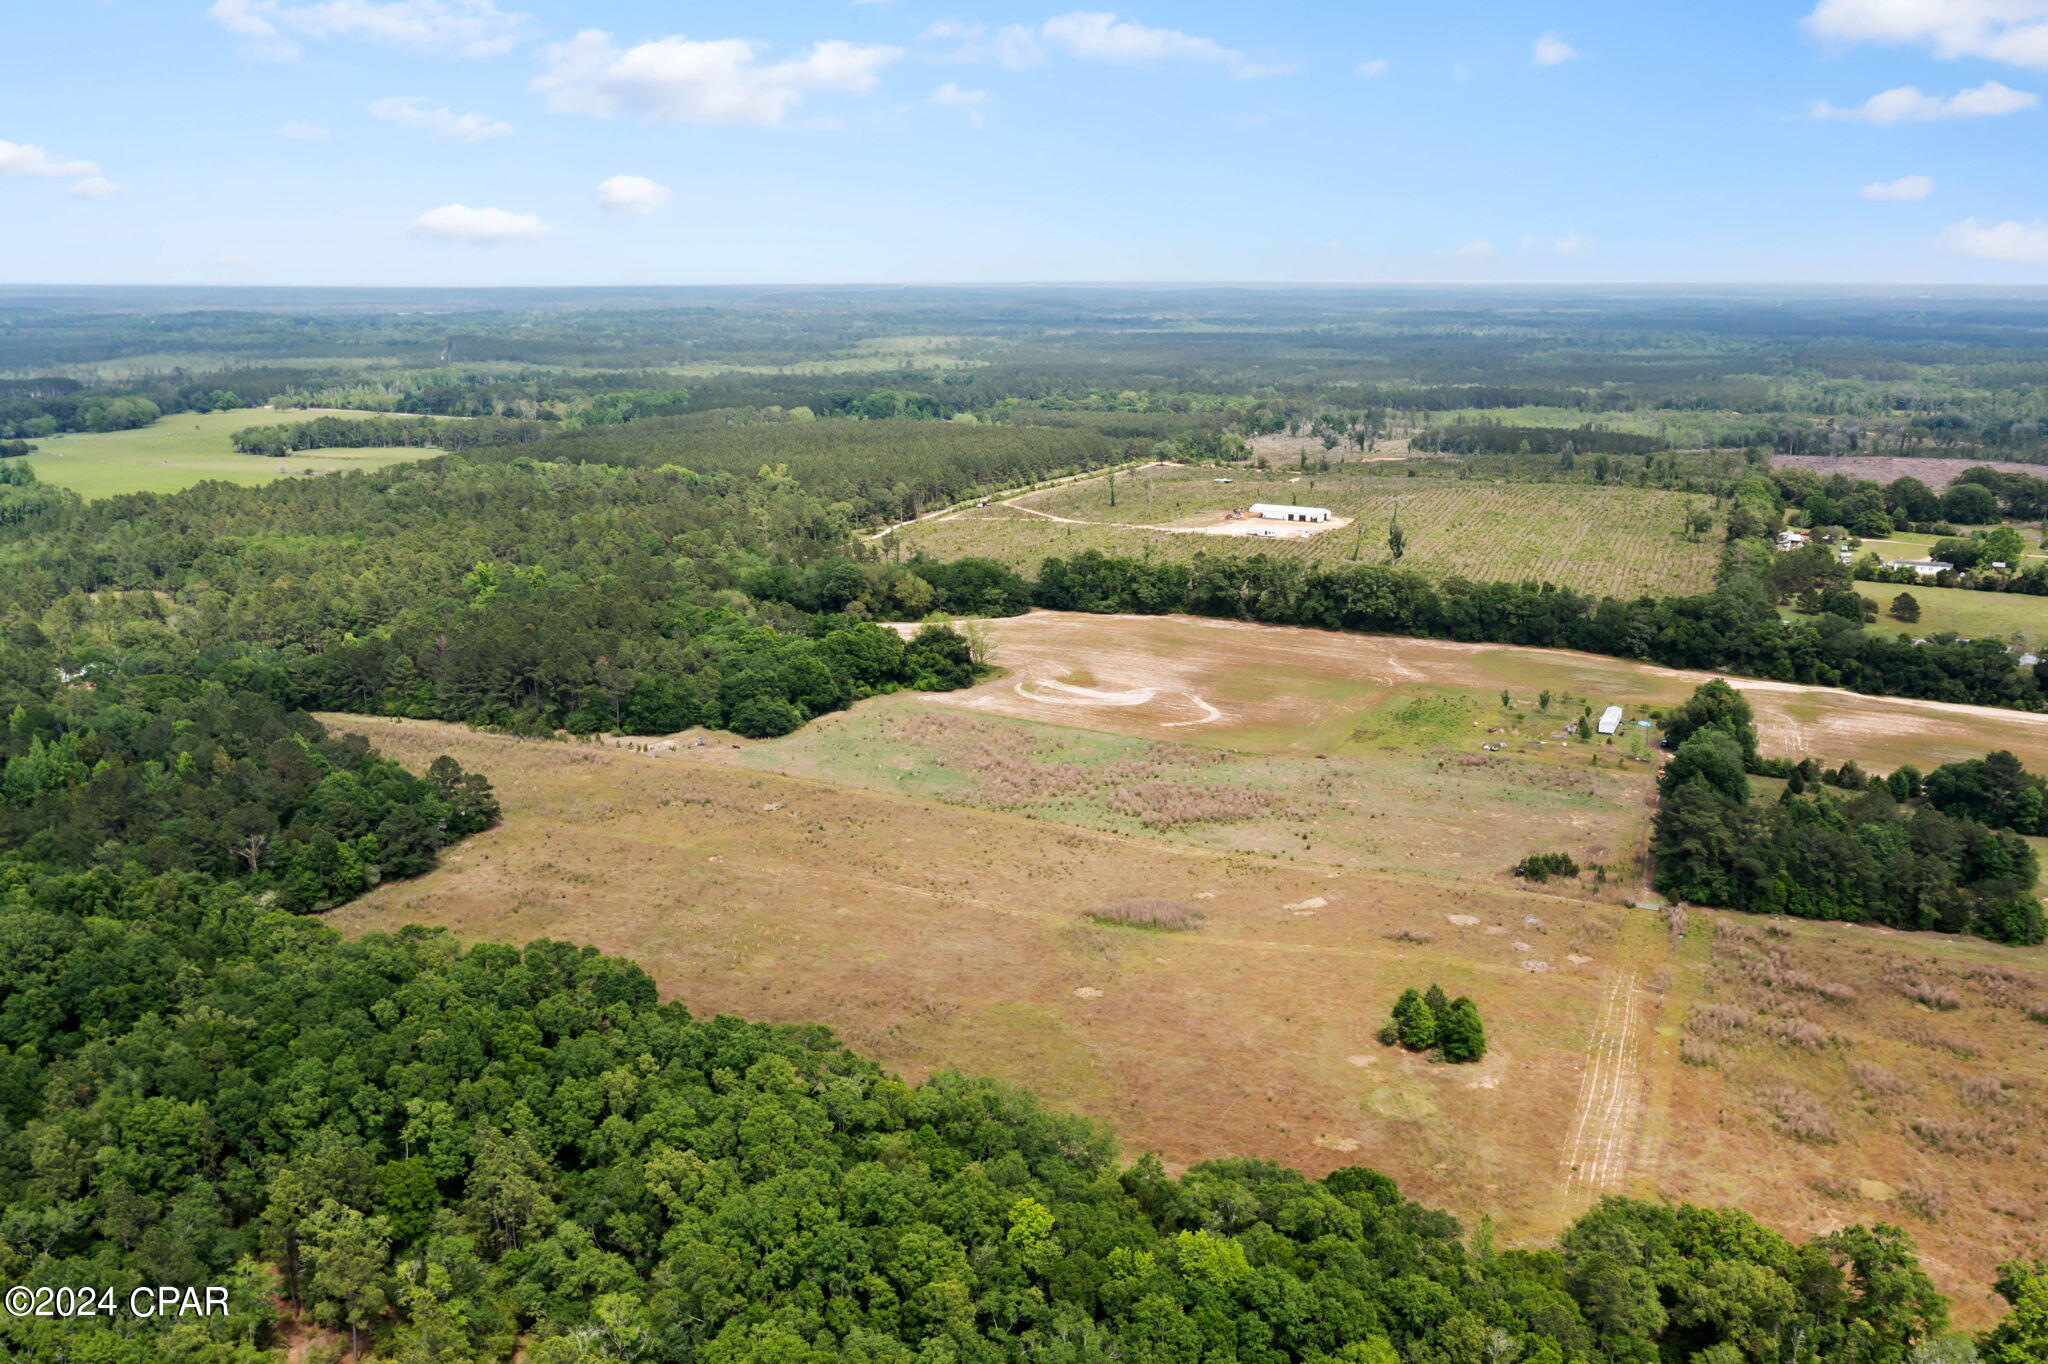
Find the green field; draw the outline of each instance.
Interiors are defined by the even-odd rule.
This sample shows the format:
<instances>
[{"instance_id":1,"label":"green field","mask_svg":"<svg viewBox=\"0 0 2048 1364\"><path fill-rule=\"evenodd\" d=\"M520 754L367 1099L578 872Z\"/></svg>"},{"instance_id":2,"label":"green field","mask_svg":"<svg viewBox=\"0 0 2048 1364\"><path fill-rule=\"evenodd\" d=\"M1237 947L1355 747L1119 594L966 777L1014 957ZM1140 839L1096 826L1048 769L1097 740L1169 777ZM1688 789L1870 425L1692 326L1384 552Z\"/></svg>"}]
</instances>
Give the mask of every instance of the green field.
<instances>
[{"instance_id":1,"label":"green field","mask_svg":"<svg viewBox=\"0 0 2048 1364\"><path fill-rule=\"evenodd\" d=\"M2038 652L2048 641L2048 597L1925 586L1904 586L1882 583L1857 583L1858 592L1877 604L1881 618L1868 630L1888 637L1902 632L1919 638L1952 632L1963 637L2013 640ZM1910 593L1922 608L1919 620L1908 626L1885 615L1892 601L1901 593Z\"/></svg>"},{"instance_id":2,"label":"green field","mask_svg":"<svg viewBox=\"0 0 2048 1364\"><path fill-rule=\"evenodd\" d=\"M1875 553L1883 560L1922 559L1932 557L1933 546L1942 538L1953 538L1913 532L1898 532L1890 537L1860 540L1854 551L1859 558L1865 553ZM2013 522L2030 548L2023 559L2040 561L2048 558L2039 551L2039 532L2037 527Z\"/></svg>"},{"instance_id":3,"label":"green field","mask_svg":"<svg viewBox=\"0 0 2048 1364\"><path fill-rule=\"evenodd\" d=\"M1355 467L1309 477L1232 471L1233 483L1218 484L1215 470L1160 467L1141 477L1117 478L1114 507L1107 480L1093 480L918 525L901 533L907 549L939 558L980 555L1030 569L1049 556L1099 549L1105 553L1186 559L1202 554L1307 558L1329 564L1389 562L1388 525L1397 513L1407 539L1402 566L1435 577L1460 575L1477 580L1547 581L1589 592L1662 595L1704 591L1712 584L1719 536L1690 540L1681 531L1685 509L1701 499L1667 491L1557 483L1519 484L1399 476ZM1260 501L1325 506L1354 523L1303 540L1191 533L1194 527L1217 525L1224 510Z\"/></svg>"},{"instance_id":4,"label":"green field","mask_svg":"<svg viewBox=\"0 0 2048 1364\"><path fill-rule=\"evenodd\" d=\"M322 409L282 410L247 408L213 413L183 413L161 418L149 427L127 431L65 435L35 439L36 451L25 458L43 481L74 490L89 500L136 492L172 493L213 478L243 485L257 485L284 476L304 476L310 471L368 470L440 454L436 448L382 447L297 453L280 459L234 452L231 433L250 426L306 421L321 415L363 415Z\"/></svg>"}]
</instances>

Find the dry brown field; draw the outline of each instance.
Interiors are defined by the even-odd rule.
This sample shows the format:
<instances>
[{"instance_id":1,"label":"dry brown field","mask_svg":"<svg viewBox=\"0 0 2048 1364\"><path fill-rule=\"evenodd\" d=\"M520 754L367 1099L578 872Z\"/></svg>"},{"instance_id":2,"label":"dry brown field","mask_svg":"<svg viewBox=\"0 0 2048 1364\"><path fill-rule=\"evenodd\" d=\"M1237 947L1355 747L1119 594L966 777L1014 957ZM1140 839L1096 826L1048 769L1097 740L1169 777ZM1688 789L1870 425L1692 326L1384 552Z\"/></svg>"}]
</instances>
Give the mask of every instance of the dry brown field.
<instances>
[{"instance_id":1,"label":"dry brown field","mask_svg":"<svg viewBox=\"0 0 2048 1364\"><path fill-rule=\"evenodd\" d=\"M1418 1200L1495 1223L1507 1243L1541 1240L1608 1191L1738 1205L1791 1232L1886 1219L1909 1229L1966 1324L1989 1317L1992 1266L2019 1253L2043 1253L2048 1190L2034 1151L2048 1112L2048 1028L2027 1013L2048 1002L2048 953L1926 935L1691 912L1679 934L1664 913L1628 908L1633 882L1531 889L1504 873L1514 838L1563 842L1589 810L1615 845L1640 835L1648 770L1603 745L1563 748L1532 691L1650 706L1682 698L1696 678L1598 658L1176 620L1038 615L981 626L1004 675L958 695L888 697L768 744L701 735L599 744L512 739L426 722L327 716L417 769L443 751L491 775L506 805L503 824L460 845L428 876L385 886L329 917L349 933L431 922L470 940L570 939L634 958L693 1011L827 1025L854 1048L914 1078L949 1068L999 1077L1110 1124L1127 1155L1155 1149L1173 1166L1230 1154L1269 1157L1318 1173L1354 1163L1385 1170ZM2021 716L1751 685L1771 752L1798 738L1873 766L2008 745L2048 767L2048 730ZM1373 1036L1398 991L1433 981L1481 1002L1494 1050L1478 1067L1438 1066L1379 1045ZM1170 933L1103 922L1095 912L1138 897L1164 901L1196 926ZM1185 788L1265 793L1267 804L1147 823L1195 798ZM1468 785L1462 763L1492 729L1504 747ZM1133 807L1116 795L1156 781L1179 785ZM1546 782L1592 777L1573 805Z\"/></svg>"},{"instance_id":2,"label":"dry brown field","mask_svg":"<svg viewBox=\"0 0 2048 1364\"><path fill-rule=\"evenodd\" d=\"M1966 469L1987 467L2004 472L2026 473L2039 477L2048 476L2048 466L2000 461L1994 459L1894 457L1772 455L1773 467L1809 469L1825 477L1840 474L1853 478L1887 483L1902 477L1914 477L1938 492L1947 489Z\"/></svg>"}]
</instances>

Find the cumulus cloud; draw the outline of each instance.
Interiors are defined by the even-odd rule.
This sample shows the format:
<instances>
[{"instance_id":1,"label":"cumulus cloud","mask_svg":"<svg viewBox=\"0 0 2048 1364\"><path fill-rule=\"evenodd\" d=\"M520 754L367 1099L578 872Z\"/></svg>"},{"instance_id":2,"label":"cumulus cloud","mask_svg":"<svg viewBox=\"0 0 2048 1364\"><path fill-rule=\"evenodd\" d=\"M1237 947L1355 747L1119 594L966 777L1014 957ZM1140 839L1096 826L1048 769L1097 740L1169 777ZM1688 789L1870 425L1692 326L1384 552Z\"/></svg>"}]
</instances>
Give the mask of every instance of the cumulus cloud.
<instances>
[{"instance_id":1,"label":"cumulus cloud","mask_svg":"<svg viewBox=\"0 0 2048 1364\"><path fill-rule=\"evenodd\" d=\"M1917 202L1929 198L1935 187L1934 179L1925 175L1911 174L1894 180L1876 182L1866 185L1859 190L1859 196L1866 200L1880 202Z\"/></svg>"},{"instance_id":2,"label":"cumulus cloud","mask_svg":"<svg viewBox=\"0 0 2048 1364\"><path fill-rule=\"evenodd\" d=\"M1051 18L1036 29L1015 24L994 30L946 19L926 27L919 41L944 47L943 60L994 63L1018 70L1043 64L1053 52L1081 61L1122 66L1147 66L1175 62L1215 65L1234 78L1251 79L1287 74L1291 67L1256 63L1244 53L1207 38L1171 29L1150 27L1105 11L1074 11Z\"/></svg>"},{"instance_id":3,"label":"cumulus cloud","mask_svg":"<svg viewBox=\"0 0 2048 1364\"><path fill-rule=\"evenodd\" d=\"M118 187L101 176L99 166L93 161L55 156L39 145L15 143L0 138L0 175L72 179L71 193L78 198L99 198Z\"/></svg>"},{"instance_id":4,"label":"cumulus cloud","mask_svg":"<svg viewBox=\"0 0 2048 1364\"><path fill-rule=\"evenodd\" d=\"M1047 20L1041 32L1047 42L1075 59L1119 65L1148 65L1164 62L1191 62L1218 65L1234 78L1247 79L1287 74L1289 67L1254 63L1245 54L1208 39L1165 28L1152 28L1119 18L1115 13L1076 11Z\"/></svg>"},{"instance_id":5,"label":"cumulus cloud","mask_svg":"<svg viewBox=\"0 0 2048 1364\"><path fill-rule=\"evenodd\" d=\"M1389 68L1389 62L1384 59L1369 59L1360 63L1355 69L1354 75L1362 78L1371 79L1385 73Z\"/></svg>"},{"instance_id":6,"label":"cumulus cloud","mask_svg":"<svg viewBox=\"0 0 2048 1364\"><path fill-rule=\"evenodd\" d=\"M1971 57L2048 70L2048 0L1822 0L1804 21L1809 31L1820 39L1841 43L1911 44L1927 47L1943 58Z\"/></svg>"},{"instance_id":7,"label":"cumulus cloud","mask_svg":"<svg viewBox=\"0 0 2048 1364\"><path fill-rule=\"evenodd\" d=\"M1576 49L1557 32L1551 31L1543 34L1532 44L1532 60L1539 66L1556 66L1572 60L1579 55Z\"/></svg>"},{"instance_id":8,"label":"cumulus cloud","mask_svg":"<svg viewBox=\"0 0 2048 1364\"><path fill-rule=\"evenodd\" d=\"M1990 224L1971 218L1945 229L1938 240L1942 248L1956 254L1993 261L2023 263L2048 263L2048 221L2038 219L2026 222L2012 221Z\"/></svg>"},{"instance_id":9,"label":"cumulus cloud","mask_svg":"<svg viewBox=\"0 0 2048 1364\"><path fill-rule=\"evenodd\" d=\"M326 140L330 137L329 130L322 126L304 122L294 122L284 123L277 131L279 136L292 140L309 142Z\"/></svg>"},{"instance_id":10,"label":"cumulus cloud","mask_svg":"<svg viewBox=\"0 0 2048 1364\"><path fill-rule=\"evenodd\" d=\"M622 217L643 217L668 203L672 197L671 189L648 178L635 175L622 174L609 177L598 184L597 197L599 205L605 212Z\"/></svg>"},{"instance_id":11,"label":"cumulus cloud","mask_svg":"<svg viewBox=\"0 0 2048 1364\"><path fill-rule=\"evenodd\" d=\"M515 131L514 126L478 113L456 114L449 108L428 108L424 97L384 97L371 102L366 109L374 117L430 132L438 136L471 143L509 135Z\"/></svg>"},{"instance_id":12,"label":"cumulus cloud","mask_svg":"<svg viewBox=\"0 0 2048 1364\"><path fill-rule=\"evenodd\" d=\"M457 203L440 206L423 213L410 224L409 229L415 235L435 240L471 245L494 245L535 239L546 233L546 227L535 214L510 212L493 207L475 208Z\"/></svg>"},{"instance_id":13,"label":"cumulus cloud","mask_svg":"<svg viewBox=\"0 0 2048 1364\"><path fill-rule=\"evenodd\" d=\"M1898 87L1876 94L1859 106L1838 107L1823 99L1812 106L1811 113L1816 118L1860 120L1881 124L1931 121L2008 115L2037 107L2041 100L2033 93L2013 89L1994 80L1947 97L1930 94L1914 86Z\"/></svg>"},{"instance_id":14,"label":"cumulus cloud","mask_svg":"<svg viewBox=\"0 0 2048 1364\"><path fill-rule=\"evenodd\" d=\"M919 35L917 42L937 52L941 60L979 64L993 63L1014 71L1044 65L1047 55L1038 31L1022 25L1010 25L992 31L984 26L965 24L958 20L946 19L929 24Z\"/></svg>"},{"instance_id":15,"label":"cumulus cloud","mask_svg":"<svg viewBox=\"0 0 2048 1364\"><path fill-rule=\"evenodd\" d=\"M532 20L528 14L501 10L490 0L249 0L215 0L206 13L216 24L244 39L250 55L284 60L298 55L300 41L342 38L368 41L419 52L474 58L502 55L524 37Z\"/></svg>"},{"instance_id":16,"label":"cumulus cloud","mask_svg":"<svg viewBox=\"0 0 2048 1364\"><path fill-rule=\"evenodd\" d=\"M932 103L944 106L960 107L964 110L971 125L978 129L985 123L984 110L992 99L988 91L977 89L965 89L952 82L946 82L933 91L929 98Z\"/></svg>"},{"instance_id":17,"label":"cumulus cloud","mask_svg":"<svg viewBox=\"0 0 2048 1364\"><path fill-rule=\"evenodd\" d=\"M608 33L593 28L543 50L548 69L529 84L555 111L607 117L624 112L655 122L719 123L775 127L812 93L865 94L875 87L881 70L904 55L899 47L830 40L817 43L799 56L774 63L762 63L763 44L741 39L699 41L676 35L620 49Z\"/></svg>"}]
</instances>

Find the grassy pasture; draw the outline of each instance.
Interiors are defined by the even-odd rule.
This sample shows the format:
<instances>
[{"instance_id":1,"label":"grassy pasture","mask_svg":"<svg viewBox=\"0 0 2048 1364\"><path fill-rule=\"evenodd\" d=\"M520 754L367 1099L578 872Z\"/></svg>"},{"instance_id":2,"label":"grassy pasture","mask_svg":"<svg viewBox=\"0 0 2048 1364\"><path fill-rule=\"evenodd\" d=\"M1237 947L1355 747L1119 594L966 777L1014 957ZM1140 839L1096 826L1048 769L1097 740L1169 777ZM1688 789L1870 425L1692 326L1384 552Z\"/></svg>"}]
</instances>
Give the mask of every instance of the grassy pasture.
<instances>
[{"instance_id":1,"label":"grassy pasture","mask_svg":"<svg viewBox=\"0 0 2048 1364\"><path fill-rule=\"evenodd\" d=\"M1214 470L1163 468L1143 477L1119 477L1113 507L1106 479L1017 498L1015 505L969 510L906 531L905 545L940 559L977 554L1023 567L1089 549L1185 559L1201 554L1264 554L1338 564L1388 562L1388 524L1397 513L1408 540L1404 566L1435 576L1459 575L1482 580L1546 580L1587 591L1627 595L1687 593L1711 586L1716 546L1711 536L1692 542L1681 531L1684 510L1697 499L1666 491L1564 484L1502 484L1393 476L1353 469L1309 477L1234 471L1231 485L1217 484ZM1191 533L1197 526L1217 524L1223 511L1261 501L1323 505L1355 524L1300 541Z\"/></svg>"},{"instance_id":2,"label":"grassy pasture","mask_svg":"<svg viewBox=\"0 0 2048 1364\"><path fill-rule=\"evenodd\" d=\"M280 459L236 453L231 444L232 432L251 426L296 423L324 415L360 416L365 414L326 410L246 408L214 413L181 413L161 418L149 427L119 432L73 434L35 439L36 451L25 458L43 481L74 490L89 500L133 492L172 493L213 478L247 486L316 471L374 469L440 454L436 448L371 448L300 452Z\"/></svg>"},{"instance_id":3,"label":"grassy pasture","mask_svg":"<svg viewBox=\"0 0 2048 1364\"><path fill-rule=\"evenodd\" d=\"M1971 638L2015 639L2033 649L2048 643L2048 598L2027 595L1930 586L1856 583L1860 594L1877 605L1880 620L1867 627L1870 632L1888 637L1901 633L1919 638L1948 632ZM1900 593L1910 594L1921 607L1919 620L1911 625L1892 620L1887 611Z\"/></svg>"},{"instance_id":4,"label":"grassy pasture","mask_svg":"<svg viewBox=\"0 0 2048 1364\"><path fill-rule=\"evenodd\" d=\"M1564 716L1502 712L1496 699L1410 688L1359 690L1349 701L1351 733L1332 753L1250 752L1172 738L1091 730L1087 715L1052 724L966 710L913 695L893 697L821 720L780 743L750 747L737 759L743 766L1199 847L1358 868L1497 877L1528 853L1567 850L1585 864L1636 865L1651 791L1650 768L1613 761L1600 768L1515 754L1474 753L1471 735L1491 729L1531 736L1557 731ZM1446 717L1440 726L1417 725L1418 710Z\"/></svg>"},{"instance_id":5,"label":"grassy pasture","mask_svg":"<svg viewBox=\"0 0 2048 1364\"><path fill-rule=\"evenodd\" d=\"M328 716L415 767L443 751L492 776L506 804L504 824L467 842L425 878L386 885L330 916L347 933L440 923L470 941L560 937L632 956L692 1010L827 1024L858 1049L914 1077L951 1067L1014 1081L1111 1124L1127 1152L1156 1149L1173 1166L1225 1154L1275 1158L1318 1172L1358 1163L1386 1171L1414 1196L1472 1219L1489 1212L1507 1245L1546 1236L1604 1191L1740 1204L1784 1229L1807 1233L1858 1218L1909 1227L1966 1325L1985 1320L1992 1264L2039 1248L2045 1176L2009 1138L2048 1121L2048 1033L2014 1002L2048 996L2048 953L1836 925L1790 925L1763 972L1742 960L1763 921L1695 912L1682 939L1658 915L1485 877L1358 871L1323 845L1292 857L1202 847L879 789L883 755L854 753L859 735L689 748L555 743L472 733L447 724ZM1432 981L1481 1001L1494 1049L1479 1067L1436 1066L1376 1043L1373 1034L1399 989ZM1201 911L1194 925L1172 933L1102 922L1101 911L1135 898L1163 898ZM1083 771L1130 760L1134 748L1084 733L1064 750ZM1798 1018L1825 1030L1820 1046L1708 1011L1718 1003L1747 1018ZM1958 1013L1936 1013L1906 998L1901 982L1922 976L1959 994ZM901 756L916 782L941 782L930 756L946 738L914 735ZM757 763L842 770L851 753L869 768L853 783L747 769ZM880 741L916 698L894 698L868 733ZM1620 998L1637 1022L1622 1041L1603 1002ZM1406 819L1408 793L1388 788L1382 809ZM1599 1150L1606 1178L1583 1179L1587 1151ZM1605 1042L1620 1060L1605 1073L1589 1062ZM1816 997L1799 974L1851 990ZM1611 1091L1628 1104L1589 1105Z\"/></svg>"}]
</instances>

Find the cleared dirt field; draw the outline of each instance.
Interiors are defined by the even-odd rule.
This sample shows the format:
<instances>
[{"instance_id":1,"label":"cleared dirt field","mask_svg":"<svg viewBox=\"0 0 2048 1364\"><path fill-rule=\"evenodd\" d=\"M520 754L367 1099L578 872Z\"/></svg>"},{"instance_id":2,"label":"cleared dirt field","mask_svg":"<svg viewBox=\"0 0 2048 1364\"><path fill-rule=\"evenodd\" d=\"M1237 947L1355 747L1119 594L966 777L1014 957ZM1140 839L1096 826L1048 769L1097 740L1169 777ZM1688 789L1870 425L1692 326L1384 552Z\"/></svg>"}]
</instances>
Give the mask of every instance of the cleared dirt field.
<instances>
[{"instance_id":1,"label":"cleared dirt field","mask_svg":"<svg viewBox=\"0 0 2048 1364\"><path fill-rule=\"evenodd\" d=\"M1160 466L1116 479L1116 503L1111 505L1108 480L1091 480L920 523L899 533L907 552L921 550L938 559L975 555L1032 568L1047 557L1086 551L1188 558L1196 554L1267 554L1332 563L1386 563L1389 522L1398 515L1407 541L1403 566L1434 576L1461 575L1480 580L1541 580L1597 593L1670 595L1704 590L1711 585L1717 547L1711 537L1691 541L1681 531L1685 510L1700 499L1657 490L1563 484L1510 484L1396 476L1363 464L1316 476ZM1326 506L1350 524L1309 538L1283 539L1188 533L1215 529L1225 511L1258 502Z\"/></svg>"},{"instance_id":2,"label":"cleared dirt field","mask_svg":"<svg viewBox=\"0 0 2048 1364\"><path fill-rule=\"evenodd\" d=\"M1771 462L1774 467L1809 469L1825 477L1840 474L1848 477L1886 483L1902 477L1913 477L1937 491L1945 490L1961 474L1970 468L1987 467L2004 472L2026 473L2038 477L2048 477L2048 466L1997 461L1996 459L1772 455Z\"/></svg>"},{"instance_id":3,"label":"cleared dirt field","mask_svg":"<svg viewBox=\"0 0 2048 1364\"><path fill-rule=\"evenodd\" d=\"M1096 616L1035 611L1027 616L975 623L1003 675L969 690L932 697L932 703L1021 718L1263 752L1336 753L1352 742L1367 713L1404 688L1460 691L1480 705L1507 688L1518 707L1529 708L1542 688L1600 707L1621 703L1631 724L1651 710L1681 701L1710 675L1567 651L1337 633L1189 617ZM1907 761L1923 768L2005 747L2037 769L2048 770L2048 715L1853 693L1745 678L1727 679L1752 701L1766 754L1829 759L1856 758L1868 769L1886 771ZM1469 753L1512 737L1507 753L1523 754L1541 741L1546 761L1617 760L1628 744L1557 749L1557 740L1487 734L1467 724L1455 742L1445 736L1443 746Z\"/></svg>"}]
</instances>

